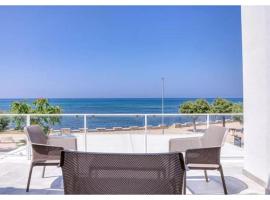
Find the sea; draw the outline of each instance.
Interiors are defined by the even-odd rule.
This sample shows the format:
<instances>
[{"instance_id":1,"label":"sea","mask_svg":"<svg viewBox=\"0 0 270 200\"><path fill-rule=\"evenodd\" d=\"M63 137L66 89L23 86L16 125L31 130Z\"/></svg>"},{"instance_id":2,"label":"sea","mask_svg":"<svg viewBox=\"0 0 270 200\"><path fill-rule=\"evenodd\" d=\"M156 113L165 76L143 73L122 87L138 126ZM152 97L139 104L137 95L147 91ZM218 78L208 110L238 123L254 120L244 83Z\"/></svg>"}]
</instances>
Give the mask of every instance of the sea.
<instances>
[{"instance_id":1,"label":"sea","mask_svg":"<svg viewBox=\"0 0 270 200\"><path fill-rule=\"evenodd\" d=\"M49 98L49 103L52 105L56 105L61 107L63 113L77 114L81 113L98 114L123 114L127 113L144 114L155 114L163 112L161 104L162 102L161 98ZM87 126L89 129L102 128L123 127L136 126L144 126L144 117L140 117L136 116L132 117L107 117L89 116L87 119ZM60 124L50 126L55 129L64 128L70 128L75 129L82 128L84 124L82 116L65 116L60 118ZM195 100L197 98L164 98L164 113L178 113L179 107L183 102ZM30 104L36 99L0 99L0 111L9 112L12 102L17 101L23 101ZM191 121L191 117L177 117L165 117L163 122L167 125L170 125L174 123L185 123ZM154 116L148 118L148 125L155 126L163 123L161 117ZM226 98L235 103L242 103L244 99L240 98ZM206 121L205 117L199 117L196 121ZM205 98L210 103L214 102L214 98ZM217 117L213 120L219 119Z\"/></svg>"}]
</instances>

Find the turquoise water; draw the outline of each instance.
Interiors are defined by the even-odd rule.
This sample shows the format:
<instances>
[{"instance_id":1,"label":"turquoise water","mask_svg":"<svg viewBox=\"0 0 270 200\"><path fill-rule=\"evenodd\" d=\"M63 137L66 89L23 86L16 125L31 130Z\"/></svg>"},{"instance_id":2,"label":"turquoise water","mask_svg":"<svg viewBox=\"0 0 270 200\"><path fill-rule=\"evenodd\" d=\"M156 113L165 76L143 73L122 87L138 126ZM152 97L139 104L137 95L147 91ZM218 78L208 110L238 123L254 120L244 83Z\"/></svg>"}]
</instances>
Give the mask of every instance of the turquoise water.
<instances>
[{"instance_id":1,"label":"turquoise water","mask_svg":"<svg viewBox=\"0 0 270 200\"><path fill-rule=\"evenodd\" d=\"M109 114L118 113L161 113L161 99L157 98L114 98L92 99L49 99L49 102L53 105L58 105L63 109L63 113L91 113L100 114L105 113ZM89 128L93 128L102 127L110 128L116 126L126 127L131 126L144 126L144 117L94 117L96 118L90 117L87 120L87 124ZM196 100L193 98L165 98L164 103L164 113L178 113L178 109L181 104L186 101L191 100ZM79 128L83 127L83 117L61 117L61 124L53 127L54 128L68 127L73 128ZM0 110L5 111L10 111L10 106L13 101L25 101L30 103L35 99L0 99ZM165 123L169 125L173 123L178 123L189 122L191 119L188 117L165 117ZM153 117L148 119L148 124L154 126L161 124L161 117ZM234 102L242 102L242 98L227 98ZM212 98L207 98L207 100L210 104L214 99ZM202 117L197 120L200 121L204 121L206 120Z\"/></svg>"}]
</instances>

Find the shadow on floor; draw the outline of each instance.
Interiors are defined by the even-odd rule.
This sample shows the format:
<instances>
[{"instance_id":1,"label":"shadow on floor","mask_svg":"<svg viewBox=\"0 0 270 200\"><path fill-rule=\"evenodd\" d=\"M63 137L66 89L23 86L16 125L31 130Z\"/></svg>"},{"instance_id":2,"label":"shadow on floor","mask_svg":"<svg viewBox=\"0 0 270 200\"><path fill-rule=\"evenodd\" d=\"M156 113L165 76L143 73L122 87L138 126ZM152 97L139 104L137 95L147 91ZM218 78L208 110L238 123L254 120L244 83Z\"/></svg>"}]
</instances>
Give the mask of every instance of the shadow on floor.
<instances>
[{"instance_id":1,"label":"shadow on floor","mask_svg":"<svg viewBox=\"0 0 270 200\"><path fill-rule=\"evenodd\" d=\"M62 191L64 187L63 186L63 178L64 177L60 176L54 180L51 184L51 189L62 189Z\"/></svg>"},{"instance_id":2,"label":"shadow on floor","mask_svg":"<svg viewBox=\"0 0 270 200\"><path fill-rule=\"evenodd\" d=\"M187 177L187 189L193 194L224 194L223 188L220 176L209 176L209 182L206 182L204 176L193 176L191 177ZM244 190L248 189L248 185L242 181L236 178L229 176L225 176L225 180L228 192L228 194L238 194Z\"/></svg>"},{"instance_id":3,"label":"shadow on floor","mask_svg":"<svg viewBox=\"0 0 270 200\"><path fill-rule=\"evenodd\" d=\"M56 190L48 188L40 189L32 189L30 188L29 192L26 192L25 188L5 187L7 188L0 188L0 194L3 195L7 194L8 195L41 195L50 194L55 195L60 194L64 194L63 190Z\"/></svg>"},{"instance_id":4,"label":"shadow on floor","mask_svg":"<svg viewBox=\"0 0 270 200\"><path fill-rule=\"evenodd\" d=\"M27 193L25 188L9 187L0 187L0 195L10 194L11 195L39 195L37 194L43 195L50 194L55 195L60 194L64 194L63 185L63 180L62 176L59 176L51 183L50 188L39 189L31 188L31 184L29 192L28 191Z\"/></svg>"},{"instance_id":5,"label":"shadow on floor","mask_svg":"<svg viewBox=\"0 0 270 200\"><path fill-rule=\"evenodd\" d=\"M187 189L193 194L199 195L200 194L224 194L221 180L219 176L209 176L209 182L206 182L204 176L191 176L193 177L188 177L187 182ZM0 188L0 194L23 195L35 195L39 194L41 195L50 194L55 195L60 194L64 194L63 187L63 178L64 177L60 176L57 178L51 183L50 188L38 189L34 189L30 187L30 191L28 192L25 191L25 188L21 188L11 187ZM228 176L226 176L225 179L229 195L230 194L238 194L242 191L247 189L249 187L244 182L236 178Z\"/></svg>"},{"instance_id":6,"label":"shadow on floor","mask_svg":"<svg viewBox=\"0 0 270 200\"><path fill-rule=\"evenodd\" d=\"M0 148L0 153L4 153L11 152L11 151L16 149L16 147L14 148ZM1 142L0 144L1 146Z\"/></svg>"}]
</instances>

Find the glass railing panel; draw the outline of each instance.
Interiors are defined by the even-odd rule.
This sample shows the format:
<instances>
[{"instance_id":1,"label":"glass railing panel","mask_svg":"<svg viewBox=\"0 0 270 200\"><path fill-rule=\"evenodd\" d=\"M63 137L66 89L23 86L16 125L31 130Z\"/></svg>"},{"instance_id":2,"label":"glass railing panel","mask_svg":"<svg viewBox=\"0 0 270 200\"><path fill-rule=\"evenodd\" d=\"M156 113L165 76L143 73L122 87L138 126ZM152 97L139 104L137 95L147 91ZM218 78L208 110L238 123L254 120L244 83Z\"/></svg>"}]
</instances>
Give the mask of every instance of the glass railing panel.
<instances>
[{"instance_id":1,"label":"glass railing panel","mask_svg":"<svg viewBox=\"0 0 270 200\"><path fill-rule=\"evenodd\" d=\"M145 152L144 140L145 142L144 120L144 116L100 116L97 115L93 116L87 116L87 128L88 126L87 134L87 151L100 152L137 153Z\"/></svg>"},{"instance_id":2,"label":"glass railing panel","mask_svg":"<svg viewBox=\"0 0 270 200\"><path fill-rule=\"evenodd\" d=\"M171 134L175 135L182 134L185 132L203 132L207 128L207 124L206 119L208 118L204 115L193 116L183 115L178 115L172 116L164 115L163 117L160 115L149 115L148 118L148 133L151 134Z\"/></svg>"},{"instance_id":3,"label":"glass railing panel","mask_svg":"<svg viewBox=\"0 0 270 200\"><path fill-rule=\"evenodd\" d=\"M174 114L161 116L161 114L147 115L142 114L138 115L110 115L106 116L97 114L79 114L77 115L42 116L30 115L30 124L39 124L44 130L46 134L53 136L62 136L66 137L71 136L77 138L78 150L82 151L105 152L135 153L150 152L168 152L169 140L173 138L181 138L193 136L201 136L206 130L208 125L225 126L230 130L226 138L226 143L225 147L228 148L228 144L235 148L243 148L244 142L243 115L235 115L227 114L223 116L219 114L199 115L182 115ZM22 146L26 144L26 137L22 129L27 125L27 116L21 116L5 115L7 116L0 116L0 146L1 152L10 151ZM145 124L148 125L145 131Z\"/></svg>"},{"instance_id":4,"label":"glass railing panel","mask_svg":"<svg viewBox=\"0 0 270 200\"><path fill-rule=\"evenodd\" d=\"M175 138L181 138L199 136L204 132L207 127L207 123L206 122L207 116L203 115L196 115L191 116L187 115L148 115L147 125L147 142L148 152L169 152L169 140Z\"/></svg>"},{"instance_id":5,"label":"glass railing panel","mask_svg":"<svg viewBox=\"0 0 270 200\"><path fill-rule=\"evenodd\" d=\"M83 115L70 115L66 116L66 115L62 116L58 115L60 116L31 116L30 120L31 124L32 125L37 124L41 126L45 134L46 134L52 137L76 137L77 139L77 146L79 151L83 151L84 149L84 119Z\"/></svg>"},{"instance_id":6,"label":"glass railing panel","mask_svg":"<svg viewBox=\"0 0 270 200\"><path fill-rule=\"evenodd\" d=\"M10 116L6 115L8 116L0 116L0 155L6 153L11 152L16 149L26 145L26 137L23 131L23 129L26 125L26 117L24 116Z\"/></svg>"},{"instance_id":7,"label":"glass railing panel","mask_svg":"<svg viewBox=\"0 0 270 200\"><path fill-rule=\"evenodd\" d=\"M223 126L227 128L229 132L228 133L225 141L226 143L234 145L236 147L244 148L244 139L243 116L242 114L238 114L230 115L231 114L223 115L216 115L214 114L210 116L210 120L209 123L210 125Z\"/></svg>"}]
</instances>

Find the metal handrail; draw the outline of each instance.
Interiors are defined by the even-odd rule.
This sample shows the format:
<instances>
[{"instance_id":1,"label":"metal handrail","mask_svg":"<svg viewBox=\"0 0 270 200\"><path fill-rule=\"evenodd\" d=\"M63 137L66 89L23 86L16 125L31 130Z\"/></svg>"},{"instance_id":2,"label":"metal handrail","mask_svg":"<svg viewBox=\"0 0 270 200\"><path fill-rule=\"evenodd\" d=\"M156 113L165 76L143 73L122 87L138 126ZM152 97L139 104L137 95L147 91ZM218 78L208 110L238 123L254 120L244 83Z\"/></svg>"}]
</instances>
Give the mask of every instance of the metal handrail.
<instances>
[{"instance_id":1,"label":"metal handrail","mask_svg":"<svg viewBox=\"0 0 270 200\"><path fill-rule=\"evenodd\" d=\"M140 113L122 113L106 114L84 113L86 114L80 113L70 113L52 114L35 114L37 113L29 114L21 114L5 113L1 113L0 116L29 116L27 115L34 116L86 116L95 117L102 116L100 117L111 116L142 116L140 117L147 116L209 116L241 116L244 114L242 113L193 113L189 114L185 113L163 113L165 114L157 113L144 113L146 114Z\"/></svg>"},{"instance_id":2,"label":"metal handrail","mask_svg":"<svg viewBox=\"0 0 270 200\"><path fill-rule=\"evenodd\" d=\"M79 116L83 117L84 121L84 148L86 152L87 150L87 117L135 117L144 117L144 131L145 135L144 140L145 145L144 146L146 154L147 152L147 144L148 134L147 136L148 128L148 117L156 117L160 116L164 117L169 116L204 116L206 117L206 121L207 127L209 127L210 121L210 116L243 116L243 113L194 113L190 114L182 113L122 113L106 114L88 113L82 114L84 113L72 113L50 114L35 114L37 113L29 114L24 114L4 113L0 113L0 117L3 116L15 117L19 116L22 117L26 117L26 125L29 126L31 121L31 117L40 116L40 117L69 116L73 116L77 117ZM32 158L31 157L31 150L30 145L28 142L27 145L28 151L27 149L28 159Z\"/></svg>"}]
</instances>

